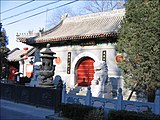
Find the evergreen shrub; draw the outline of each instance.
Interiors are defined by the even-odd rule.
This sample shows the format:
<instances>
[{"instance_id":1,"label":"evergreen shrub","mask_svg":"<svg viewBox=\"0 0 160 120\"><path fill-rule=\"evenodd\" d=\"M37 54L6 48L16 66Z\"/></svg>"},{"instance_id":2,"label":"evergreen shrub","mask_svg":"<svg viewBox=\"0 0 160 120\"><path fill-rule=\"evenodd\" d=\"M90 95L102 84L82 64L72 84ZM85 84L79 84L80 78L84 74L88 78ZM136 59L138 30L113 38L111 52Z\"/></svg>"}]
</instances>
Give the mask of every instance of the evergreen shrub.
<instances>
[{"instance_id":1,"label":"evergreen shrub","mask_svg":"<svg viewBox=\"0 0 160 120\"><path fill-rule=\"evenodd\" d=\"M93 111L89 111L89 112L84 118L84 120L104 120L104 110L101 108L97 108L95 109L91 110Z\"/></svg>"},{"instance_id":2,"label":"evergreen shrub","mask_svg":"<svg viewBox=\"0 0 160 120\"><path fill-rule=\"evenodd\" d=\"M151 114L153 113L139 112L129 111L121 110L117 111L113 110L111 110L108 115L108 120L160 120L160 116L159 115Z\"/></svg>"},{"instance_id":3,"label":"evergreen shrub","mask_svg":"<svg viewBox=\"0 0 160 120\"><path fill-rule=\"evenodd\" d=\"M89 106L87 106L80 104L62 104L60 107L61 115L64 117L69 118L75 120L103 120L104 114L103 109L93 107Z\"/></svg>"}]
</instances>

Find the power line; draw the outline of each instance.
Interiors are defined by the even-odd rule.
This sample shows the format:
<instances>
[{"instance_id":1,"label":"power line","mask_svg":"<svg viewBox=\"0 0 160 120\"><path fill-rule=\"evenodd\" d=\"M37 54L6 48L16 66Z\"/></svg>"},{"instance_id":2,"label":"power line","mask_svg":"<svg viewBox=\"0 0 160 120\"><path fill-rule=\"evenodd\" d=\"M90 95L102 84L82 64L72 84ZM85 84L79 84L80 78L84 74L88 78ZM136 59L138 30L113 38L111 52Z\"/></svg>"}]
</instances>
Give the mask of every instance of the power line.
<instances>
[{"instance_id":1,"label":"power line","mask_svg":"<svg viewBox=\"0 0 160 120\"><path fill-rule=\"evenodd\" d=\"M53 2L52 2L38 7L33 9L28 10L17 14L13 15L9 17L7 17L1 20L2 21L15 17L25 13L27 13L31 11L33 11L46 6L57 3L58 2L62 0L58 0Z\"/></svg>"},{"instance_id":2,"label":"power line","mask_svg":"<svg viewBox=\"0 0 160 120\"><path fill-rule=\"evenodd\" d=\"M66 4L61 5L54 8L53 8L40 12L27 17L20 19L10 23L3 25L4 26L10 25L24 20L29 18L32 17L36 16L45 12L48 11L62 7L73 3L78 1L80 0L74 0L74 1L66 3Z\"/></svg>"},{"instance_id":3,"label":"power line","mask_svg":"<svg viewBox=\"0 0 160 120\"><path fill-rule=\"evenodd\" d=\"M0 13L1 14L5 13L12 10L22 6L30 3L36 0L32 0L30 1L17 6L4 11Z\"/></svg>"}]
</instances>

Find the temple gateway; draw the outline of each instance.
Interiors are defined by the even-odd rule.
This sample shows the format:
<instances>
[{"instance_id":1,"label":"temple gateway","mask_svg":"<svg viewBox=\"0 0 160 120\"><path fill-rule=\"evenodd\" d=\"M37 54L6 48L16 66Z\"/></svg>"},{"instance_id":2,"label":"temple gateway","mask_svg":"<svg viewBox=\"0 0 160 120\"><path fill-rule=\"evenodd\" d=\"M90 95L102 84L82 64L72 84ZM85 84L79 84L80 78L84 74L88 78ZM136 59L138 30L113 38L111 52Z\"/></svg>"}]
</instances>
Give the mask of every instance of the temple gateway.
<instances>
[{"instance_id":1,"label":"temple gateway","mask_svg":"<svg viewBox=\"0 0 160 120\"><path fill-rule=\"evenodd\" d=\"M55 72L53 80L60 79L65 82L68 87L73 88L83 87L91 85L92 88L101 89L98 91L105 91L105 87L109 86L110 91L112 91L112 95L116 94L117 88L122 87L121 74L116 62L116 57L117 53L116 52L115 47L117 40L117 32L120 27L120 25L125 14L125 9L114 10L110 11L91 14L73 17L67 17L67 15L62 18L58 25L46 31L41 30L37 33L30 32L26 34L17 34L17 39L18 41L34 47L37 51L41 51L45 48L48 43L50 44L50 49L55 53L56 59L53 61L56 66L55 68ZM95 92L96 96L100 96L100 94ZM35 52L35 58L39 52ZM38 61L34 61L35 64Z\"/></svg>"}]
</instances>

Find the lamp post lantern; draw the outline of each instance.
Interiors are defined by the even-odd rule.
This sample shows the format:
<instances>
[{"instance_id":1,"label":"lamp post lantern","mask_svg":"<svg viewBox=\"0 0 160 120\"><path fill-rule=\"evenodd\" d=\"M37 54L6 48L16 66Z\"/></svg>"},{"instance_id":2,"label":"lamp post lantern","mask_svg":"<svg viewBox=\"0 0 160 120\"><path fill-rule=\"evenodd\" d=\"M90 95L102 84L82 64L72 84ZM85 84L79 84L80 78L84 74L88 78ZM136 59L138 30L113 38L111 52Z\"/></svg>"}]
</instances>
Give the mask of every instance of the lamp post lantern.
<instances>
[{"instance_id":1,"label":"lamp post lantern","mask_svg":"<svg viewBox=\"0 0 160 120\"><path fill-rule=\"evenodd\" d=\"M55 65L53 64L53 60L57 57L52 56L57 53L51 51L50 46L50 44L47 44L45 51L41 52L41 54L44 54L39 58L42 58L42 65L40 69L40 80L41 78L39 85L42 87L53 87L53 78L55 69Z\"/></svg>"}]
</instances>

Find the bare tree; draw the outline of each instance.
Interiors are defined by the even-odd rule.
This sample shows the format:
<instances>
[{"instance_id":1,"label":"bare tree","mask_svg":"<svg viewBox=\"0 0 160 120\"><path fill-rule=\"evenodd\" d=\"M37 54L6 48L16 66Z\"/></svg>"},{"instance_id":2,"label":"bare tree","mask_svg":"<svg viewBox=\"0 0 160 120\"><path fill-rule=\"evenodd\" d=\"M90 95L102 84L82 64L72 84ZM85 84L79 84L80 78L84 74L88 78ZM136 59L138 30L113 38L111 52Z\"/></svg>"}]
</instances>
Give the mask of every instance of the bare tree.
<instances>
[{"instance_id":1,"label":"bare tree","mask_svg":"<svg viewBox=\"0 0 160 120\"><path fill-rule=\"evenodd\" d=\"M92 0L85 3L87 4L84 6L84 9L92 13L101 12L108 10L110 6L111 8L112 4L112 1L101 0L101 1L96 0Z\"/></svg>"},{"instance_id":2,"label":"bare tree","mask_svg":"<svg viewBox=\"0 0 160 120\"><path fill-rule=\"evenodd\" d=\"M74 16L87 14L91 13L102 12L109 10L114 9L122 8L125 0L91 0L87 1L82 1L79 5L78 3L78 7L77 5L75 10L75 6L73 7L74 6L70 7L72 6L68 7L70 6L60 8L53 11L52 15L51 15L49 20L48 20L45 22L49 24L46 25L46 29L47 27L48 29L58 24L61 20L62 16L65 16L63 15L68 14L68 16Z\"/></svg>"},{"instance_id":3,"label":"bare tree","mask_svg":"<svg viewBox=\"0 0 160 120\"><path fill-rule=\"evenodd\" d=\"M91 1L86 1L86 3L84 7L85 12L87 13L91 13L102 12L114 9L122 8L124 3L124 0L89 0Z\"/></svg>"},{"instance_id":4,"label":"bare tree","mask_svg":"<svg viewBox=\"0 0 160 120\"><path fill-rule=\"evenodd\" d=\"M50 28L58 24L61 20L63 16L67 14L69 16L75 16L79 14L74 11L69 7L65 7L63 8L57 9L54 11L53 12L50 18L47 22L48 23L47 28Z\"/></svg>"}]
</instances>

